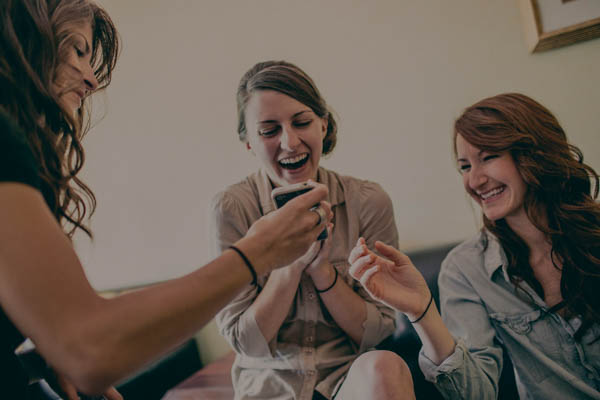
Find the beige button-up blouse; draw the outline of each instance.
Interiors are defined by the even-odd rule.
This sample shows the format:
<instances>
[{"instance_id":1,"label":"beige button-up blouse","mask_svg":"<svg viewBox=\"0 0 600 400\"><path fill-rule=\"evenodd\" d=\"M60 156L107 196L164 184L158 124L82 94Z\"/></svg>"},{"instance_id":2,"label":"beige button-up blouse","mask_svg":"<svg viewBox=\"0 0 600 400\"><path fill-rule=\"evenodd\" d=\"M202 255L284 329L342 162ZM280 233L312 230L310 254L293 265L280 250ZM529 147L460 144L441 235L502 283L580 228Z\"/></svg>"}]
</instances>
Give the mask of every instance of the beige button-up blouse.
<instances>
[{"instance_id":1,"label":"beige button-up blouse","mask_svg":"<svg viewBox=\"0 0 600 400\"><path fill-rule=\"evenodd\" d=\"M398 247L398 236L390 198L377 183L344 176L320 167L317 180L329 187L329 197L334 213L333 241L329 260L339 273L339 277L366 301L367 313L362 341L359 346L338 326L320 300L310 277L303 274L292 305L276 337L270 342L266 341L252 315L245 313L267 281L268 276L259 277L258 287L249 286L216 316L216 320L219 330L237 354L232 373L236 399L311 399L315 390L330 399L356 356L372 348L393 332L395 325L394 310L372 299L360 285L348 273L348 255L360 236L364 236L370 249L376 240ZM270 197L272 185L265 171L261 170L216 195L211 206L211 229L212 247L215 257L242 237L256 220L276 209Z\"/></svg>"}]
</instances>

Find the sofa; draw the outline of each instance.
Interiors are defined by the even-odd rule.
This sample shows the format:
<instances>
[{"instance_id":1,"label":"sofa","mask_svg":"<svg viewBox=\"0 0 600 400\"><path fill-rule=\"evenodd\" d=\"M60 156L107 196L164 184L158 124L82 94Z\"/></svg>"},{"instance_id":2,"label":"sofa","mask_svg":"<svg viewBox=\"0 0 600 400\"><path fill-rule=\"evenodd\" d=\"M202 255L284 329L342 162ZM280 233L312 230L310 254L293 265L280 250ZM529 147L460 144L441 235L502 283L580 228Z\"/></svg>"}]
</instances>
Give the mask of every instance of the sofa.
<instances>
[{"instance_id":1,"label":"sofa","mask_svg":"<svg viewBox=\"0 0 600 400\"><path fill-rule=\"evenodd\" d=\"M233 390L231 383L230 372L234 357L232 352L223 358L208 365L177 386L165 396L165 399L173 400L178 399L202 399L223 400L232 398ZM418 365L418 356L421 346L421 341L405 315L397 313L397 330L379 345L377 349L393 351L404 358L411 370L417 399L435 400L443 398L432 383L426 381ZM437 279L441 264L446 255L457 243L444 245L407 253L415 265L422 273L428 284L436 303L439 309L439 291L437 283ZM512 365L505 352L504 368L500 381L499 399L517 399L518 395L516 389Z\"/></svg>"}]
</instances>

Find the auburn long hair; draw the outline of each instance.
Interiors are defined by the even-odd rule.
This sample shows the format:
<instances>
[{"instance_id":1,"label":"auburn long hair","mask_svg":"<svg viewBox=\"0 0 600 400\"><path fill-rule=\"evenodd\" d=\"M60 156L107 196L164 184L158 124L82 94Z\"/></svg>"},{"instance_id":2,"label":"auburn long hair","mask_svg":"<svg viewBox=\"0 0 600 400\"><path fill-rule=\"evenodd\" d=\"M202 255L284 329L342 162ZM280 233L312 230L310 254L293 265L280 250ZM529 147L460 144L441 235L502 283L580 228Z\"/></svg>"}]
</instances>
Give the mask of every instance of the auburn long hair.
<instances>
[{"instance_id":1,"label":"auburn long hair","mask_svg":"<svg viewBox=\"0 0 600 400\"><path fill-rule=\"evenodd\" d=\"M458 133L472 145L482 150L493 152L509 151L527 187L524 202L524 208L531 222L546 235L552 246L552 259L555 266L561 270L561 292L568 315L580 315L584 321L578 332L578 339L594 323L600 322L600 297L597 292L600 285L600 204L596 203L599 187L599 176L590 166L584 163L581 150L568 142L564 131L553 114L543 106L527 96L516 93L507 93L484 99L471 106L456 120L454 128L454 142ZM524 280L541 294L542 290L529 265L529 248L521 238L513 232L504 219L492 221L483 215L484 227L498 238L508 258L508 274L516 285Z\"/></svg>"},{"instance_id":2,"label":"auburn long hair","mask_svg":"<svg viewBox=\"0 0 600 400\"><path fill-rule=\"evenodd\" d=\"M77 176L83 165L85 158L81 140L89 128L89 112L85 109L87 101L74 116L59 104L59 94L53 84L61 72L66 56L74 45L73 26L82 23L91 23L93 39L92 48L92 62L94 73L99 83L98 89L103 89L110 83L111 75L116 63L119 46L118 34L108 14L94 3L87 0L3 0L0 11L0 108L9 114L25 133L28 142L38 163L43 193L53 213L70 238L79 227L91 237L91 231L82 223L87 213L93 213L96 203L94 193Z\"/></svg>"}]
</instances>

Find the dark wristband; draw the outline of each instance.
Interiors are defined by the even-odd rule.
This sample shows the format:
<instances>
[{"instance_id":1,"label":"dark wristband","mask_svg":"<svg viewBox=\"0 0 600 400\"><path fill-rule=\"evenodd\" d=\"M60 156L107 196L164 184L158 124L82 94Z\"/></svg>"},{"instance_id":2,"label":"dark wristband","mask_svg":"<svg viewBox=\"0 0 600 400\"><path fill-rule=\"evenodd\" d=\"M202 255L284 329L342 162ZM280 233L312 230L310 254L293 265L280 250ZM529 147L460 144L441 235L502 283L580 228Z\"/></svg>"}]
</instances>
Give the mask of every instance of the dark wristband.
<instances>
[{"instance_id":1,"label":"dark wristband","mask_svg":"<svg viewBox=\"0 0 600 400\"><path fill-rule=\"evenodd\" d=\"M322 293L326 292L334 287L337 281L338 277L338 271L334 266L333 268L335 272L335 275L333 283L328 287L322 290L316 289L317 294L318 293Z\"/></svg>"},{"instance_id":2,"label":"dark wristband","mask_svg":"<svg viewBox=\"0 0 600 400\"><path fill-rule=\"evenodd\" d=\"M425 316L429 309L433 301L433 296L431 292L430 293L430 299L428 304L425 310L416 320L412 321L409 320L410 323L414 323L413 324L418 322Z\"/></svg>"},{"instance_id":3,"label":"dark wristband","mask_svg":"<svg viewBox=\"0 0 600 400\"><path fill-rule=\"evenodd\" d=\"M228 247L238 253L245 263L249 270L252 276L252 280L251 284L253 285L257 285L257 275L255 270L249 260L241 250L236 247L232 245Z\"/></svg>"}]
</instances>

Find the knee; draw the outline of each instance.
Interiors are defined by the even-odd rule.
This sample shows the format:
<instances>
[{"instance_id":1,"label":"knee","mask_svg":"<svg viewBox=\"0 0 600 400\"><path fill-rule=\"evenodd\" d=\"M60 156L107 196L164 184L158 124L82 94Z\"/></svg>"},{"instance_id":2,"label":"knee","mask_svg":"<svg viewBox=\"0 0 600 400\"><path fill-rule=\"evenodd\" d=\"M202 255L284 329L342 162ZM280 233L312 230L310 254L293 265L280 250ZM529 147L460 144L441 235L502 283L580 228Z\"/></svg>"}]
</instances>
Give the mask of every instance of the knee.
<instances>
[{"instance_id":1,"label":"knee","mask_svg":"<svg viewBox=\"0 0 600 400\"><path fill-rule=\"evenodd\" d=\"M398 355L390 351L372 351L363 354L356 359L353 364L350 371L355 375L361 376L364 383L380 390L384 388L386 392L393 393L399 390L405 391L409 387L412 392L412 378L410 370L405 361Z\"/></svg>"}]
</instances>

